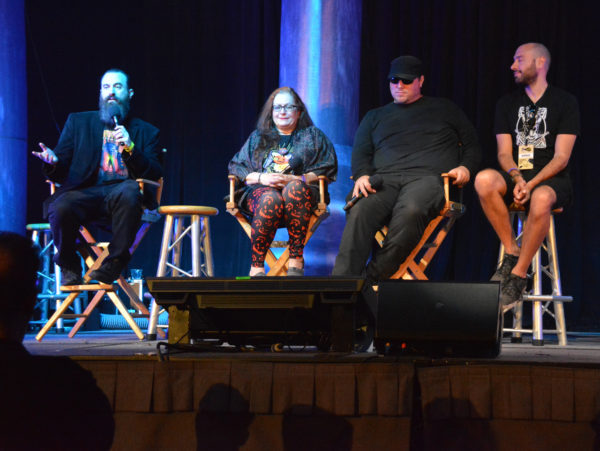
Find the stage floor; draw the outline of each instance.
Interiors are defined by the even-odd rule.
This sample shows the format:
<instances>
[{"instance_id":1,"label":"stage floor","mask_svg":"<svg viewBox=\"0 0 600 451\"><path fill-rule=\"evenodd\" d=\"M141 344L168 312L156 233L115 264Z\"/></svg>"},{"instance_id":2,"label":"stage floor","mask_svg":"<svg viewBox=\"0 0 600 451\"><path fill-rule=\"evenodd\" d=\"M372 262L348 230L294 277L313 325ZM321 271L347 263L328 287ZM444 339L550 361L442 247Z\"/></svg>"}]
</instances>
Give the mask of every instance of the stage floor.
<instances>
[{"instance_id":1,"label":"stage floor","mask_svg":"<svg viewBox=\"0 0 600 451\"><path fill-rule=\"evenodd\" d=\"M36 342L33 333L25 335L24 345L34 355L67 356L78 358L102 358L120 357L158 359L157 344L161 341L139 341L131 331L106 331L80 332L73 338L68 338L66 334L47 333L42 342ZM435 360L451 360L462 361L471 360L504 363L522 362L545 364L571 364L587 366L600 366L600 334L591 333L568 335L568 346L558 346L553 336L547 336L548 342L543 346L532 346L530 337L525 336L522 343L511 343L508 337L503 339L501 355L494 359L485 359L447 358ZM376 352L354 353L320 352L313 347L302 348L298 347L286 348L279 352L272 352L259 349L239 351L232 347L224 346L207 350L205 345L195 351L175 352L169 354L169 358L202 359L235 359L248 360L328 362L393 361L406 359L410 361L418 360L424 362L432 359L416 356L379 356Z\"/></svg>"}]
</instances>

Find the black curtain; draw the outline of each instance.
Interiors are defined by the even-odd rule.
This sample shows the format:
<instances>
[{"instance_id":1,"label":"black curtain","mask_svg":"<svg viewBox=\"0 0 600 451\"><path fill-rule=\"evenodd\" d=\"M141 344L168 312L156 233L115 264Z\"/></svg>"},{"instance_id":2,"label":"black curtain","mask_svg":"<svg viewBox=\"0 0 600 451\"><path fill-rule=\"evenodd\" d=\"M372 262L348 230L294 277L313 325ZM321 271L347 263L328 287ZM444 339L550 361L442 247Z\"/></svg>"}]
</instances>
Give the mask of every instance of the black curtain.
<instances>
[{"instance_id":1,"label":"black curtain","mask_svg":"<svg viewBox=\"0 0 600 451\"><path fill-rule=\"evenodd\" d=\"M32 151L40 140L53 147L69 112L96 108L100 75L109 67L120 67L131 74L134 90L133 113L158 126L167 151L164 204L190 204L216 206L222 212L211 222L217 276L227 277L246 274L249 266L249 242L233 218L225 213L223 199L227 191L226 164L253 129L261 105L278 83L281 2L273 0L125 1L115 4L72 1L51 2L27 0L29 144ZM578 139L570 165L576 193L574 203L556 219L564 293L573 295L576 301L566 309L570 328L597 328L600 324L600 311L595 299L600 288L595 276L600 264L600 242L595 232L600 214L593 190L598 159L594 142L599 114L593 102L599 98L597 84L599 46L595 33L594 2L550 0L520 1L382 0L363 2L360 96L360 115L391 100L386 79L390 59L405 53L421 57L427 66L424 94L448 97L461 106L477 127L484 153L483 167L495 166L495 140L492 127L495 102L502 95L515 88L509 68L517 45L534 40L548 45L553 58L548 80L578 96L582 118L582 136ZM468 210L438 254L430 273L433 279L483 281L490 277L497 255L498 241L485 219L471 186L464 191ZM163 223L154 226L129 266L142 268L147 276L155 273ZM41 221L41 203L47 192L37 161L32 158L28 178L28 222Z\"/></svg>"}]
</instances>

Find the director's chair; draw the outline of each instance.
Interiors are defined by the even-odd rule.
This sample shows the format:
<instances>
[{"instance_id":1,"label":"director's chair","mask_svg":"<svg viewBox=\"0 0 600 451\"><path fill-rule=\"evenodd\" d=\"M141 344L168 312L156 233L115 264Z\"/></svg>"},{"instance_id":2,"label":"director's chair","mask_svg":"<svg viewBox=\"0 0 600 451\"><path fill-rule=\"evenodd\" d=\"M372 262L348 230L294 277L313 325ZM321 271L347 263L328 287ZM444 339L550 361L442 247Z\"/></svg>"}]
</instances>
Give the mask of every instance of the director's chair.
<instances>
[{"instance_id":1,"label":"director's chair","mask_svg":"<svg viewBox=\"0 0 600 451\"><path fill-rule=\"evenodd\" d=\"M106 295L114 305L140 340L145 337L133 318L138 317L149 317L149 311L138 296L136 291L121 274L118 278L116 284L88 283L90 273L101 266L104 260L108 255L108 242L98 242L86 226L81 226L79 231L80 235L78 250L82 257L86 266L86 271L84 275L84 284L67 286L61 286L61 291L69 293L52 316L36 336L36 341L41 341L50 328L61 318L77 318L77 321L67 336L71 338L77 333L94 309ZM129 250L130 254L134 252L147 232L151 224L159 220L160 216L155 210L145 210L142 216L142 223L133 244ZM82 314L69 314L65 313L73 301L84 292L96 292ZM158 181L154 181L143 179L137 179L141 193L147 185L156 187L156 200L159 205L162 196L163 178ZM129 299L131 306L140 313L130 314L117 293L119 287Z\"/></svg>"},{"instance_id":2,"label":"director's chair","mask_svg":"<svg viewBox=\"0 0 600 451\"><path fill-rule=\"evenodd\" d=\"M441 174L444 184L444 191L445 203L438 216L429 222L419 242L408 257L400 265L397 271L390 277L391 279L420 280L429 280L424 272L438 250L457 219L464 214L466 207L460 202L450 201L450 184L449 179L452 178L448 173ZM388 231L388 227L384 226L377 232L375 238L378 244L381 248Z\"/></svg>"},{"instance_id":3,"label":"director's chair","mask_svg":"<svg viewBox=\"0 0 600 451\"><path fill-rule=\"evenodd\" d=\"M287 271L289 259L289 241L273 241L266 255L265 260L269 268L267 276L283 276L287 275ZM305 246L310 239L318 227L329 215L329 211L325 202L325 184L328 178L322 176L318 176L319 188L319 200L316 207L313 211L308 225L308 231L304 241ZM233 175L229 175L229 200L226 204L226 208L228 213L235 217L249 238L251 238L251 223L252 217L246 213L240 210L235 200L235 189L238 178ZM278 259L272 250L278 248L284 250Z\"/></svg>"}]
</instances>

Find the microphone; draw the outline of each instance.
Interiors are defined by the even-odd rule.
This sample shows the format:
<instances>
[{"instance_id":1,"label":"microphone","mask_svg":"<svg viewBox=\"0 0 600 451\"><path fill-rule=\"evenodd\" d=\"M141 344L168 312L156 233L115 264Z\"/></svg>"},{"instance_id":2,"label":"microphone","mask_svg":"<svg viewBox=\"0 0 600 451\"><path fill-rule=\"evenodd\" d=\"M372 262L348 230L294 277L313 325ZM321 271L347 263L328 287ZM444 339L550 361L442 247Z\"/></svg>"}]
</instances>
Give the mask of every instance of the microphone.
<instances>
[{"instance_id":1,"label":"microphone","mask_svg":"<svg viewBox=\"0 0 600 451\"><path fill-rule=\"evenodd\" d=\"M121 111L118 105L116 104L110 104L108 107L108 114L113 120L115 125L115 129L119 124L119 120L121 115Z\"/></svg>"},{"instance_id":2,"label":"microphone","mask_svg":"<svg viewBox=\"0 0 600 451\"><path fill-rule=\"evenodd\" d=\"M380 188L383 184L383 180L382 176L378 174L375 174L369 177L369 182L372 188L376 190ZM350 199L343 208L344 211L347 211L355 205L360 199L364 197L363 193L359 192L358 194Z\"/></svg>"},{"instance_id":3,"label":"microphone","mask_svg":"<svg viewBox=\"0 0 600 451\"><path fill-rule=\"evenodd\" d=\"M287 167L283 170L282 174L288 174L293 173L302 166L302 159L298 156L294 154L290 158L288 162L288 167Z\"/></svg>"}]
</instances>

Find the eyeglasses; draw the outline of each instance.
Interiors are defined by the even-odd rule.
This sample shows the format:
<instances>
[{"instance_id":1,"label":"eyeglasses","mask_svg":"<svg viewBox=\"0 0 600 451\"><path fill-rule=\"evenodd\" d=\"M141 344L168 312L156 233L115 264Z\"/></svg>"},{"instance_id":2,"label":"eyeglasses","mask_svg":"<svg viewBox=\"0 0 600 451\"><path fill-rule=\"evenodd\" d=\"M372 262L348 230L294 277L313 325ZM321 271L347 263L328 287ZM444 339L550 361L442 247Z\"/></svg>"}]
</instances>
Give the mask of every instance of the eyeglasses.
<instances>
[{"instance_id":1,"label":"eyeglasses","mask_svg":"<svg viewBox=\"0 0 600 451\"><path fill-rule=\"evenodd\" d=\"M413 83L415 79L409 79L398 77L392 77L388 79L391 84L396 84L401 81L404 85L409 85Z\"/></svg>"},{"instance_id":2,"label":"eyeglasses","mask_svg":"<svg viewBox=\"0 0 600 451\"><path fill-rule=\"evenodd\" d=\"M283 110L286 112L292 112L298 109L299 108L295 105L291 105L287 104L289 105L273 105L273 111L277 112L281 112Z\"/></svg>"}]
</instances>

